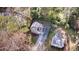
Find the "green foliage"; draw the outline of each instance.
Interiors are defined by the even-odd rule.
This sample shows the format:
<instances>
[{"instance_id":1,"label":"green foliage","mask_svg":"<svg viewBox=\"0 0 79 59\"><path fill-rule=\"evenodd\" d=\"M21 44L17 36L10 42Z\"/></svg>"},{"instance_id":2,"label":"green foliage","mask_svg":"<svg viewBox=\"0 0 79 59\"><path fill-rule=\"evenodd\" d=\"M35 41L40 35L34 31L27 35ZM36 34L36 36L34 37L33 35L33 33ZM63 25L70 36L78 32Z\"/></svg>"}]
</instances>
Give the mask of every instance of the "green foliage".
<instances>
[{"instance_id":1,"label":"green foliage","mask_svg":"<svg viewBox=\"0 0 79 59\"><path fill-rule=\"evenodd\" d=\"M78 20L79 22L79 8L73 8L75 9L71 14L69 18L69 22L70 28L74 30L74 31L78 31L79 29L78 23L79 25ZM77 25L76 26L76 24L77 24Z\"/></svg>"},{"instance_id":2,"label":"green foliage","mask_svg":"<svg viewBox=\"0 0 79 59\"><path fill-rule=\"evenodd\" d=\"M28 27L27 26L27 22L26 22L19 26L16 20L18 20L16 18L12 16L13 17L7 16L0 16L0 30L13 31L17 31L17 30L22 32L26 32L29 31Z\"/></svg>"},{"instance_id":3,"label":"green foliage","mask_svg":"<svg viewBox=\"0 0 79 59\"><path fill-rule=\"evenodd\" d=\"M66 24L66 19L64 17L64 13L63 12L64 8L59 8L53 7L55 8L32 8L31 10L31 14L33 15L31 15L34 20L45 20L49 21L53 24L55 24L59 26L62 26Z\"/></svg>"},{"instance_id":4,"label":"green foliage","mask_svg":"<svg viewBox=\"0 0 79 59\"><path fill-rule=\"evenodd\" d=\"M19 29L18 28L17 24L15 23L17 22L9 22L5 25L7 26L7 30L12 31Z\"/></svg>"},{"instance_id":5,"label":"green foliage","mask_svg":"<svg viewBox=\"0 0 79 59\"><path fill-rule=\"evenodd\" d=\"M23 27L18 31L24 32L28 32L29 30L27 26Z\"/></svg>"}]
</instances>

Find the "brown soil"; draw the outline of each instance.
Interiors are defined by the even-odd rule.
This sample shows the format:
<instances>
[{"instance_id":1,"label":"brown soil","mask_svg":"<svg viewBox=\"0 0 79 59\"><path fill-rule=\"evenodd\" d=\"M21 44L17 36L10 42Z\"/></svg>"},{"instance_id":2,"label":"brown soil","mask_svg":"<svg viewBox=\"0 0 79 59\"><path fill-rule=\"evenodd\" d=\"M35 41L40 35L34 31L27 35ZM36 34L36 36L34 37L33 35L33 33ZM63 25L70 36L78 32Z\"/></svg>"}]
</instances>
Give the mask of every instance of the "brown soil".
<instances>
[{"instance_id":1,"label":"brown soil","mask_svg":"<svg viewBox=\"0 0 79 59\"><path fill-rule=\"evenodd\" d=\"M31 47L29 43L29 40L26 33L25 34L21 32L12 32L0 31L0 51L26 51L30 50Z\"/></svg>"}]
</instances>

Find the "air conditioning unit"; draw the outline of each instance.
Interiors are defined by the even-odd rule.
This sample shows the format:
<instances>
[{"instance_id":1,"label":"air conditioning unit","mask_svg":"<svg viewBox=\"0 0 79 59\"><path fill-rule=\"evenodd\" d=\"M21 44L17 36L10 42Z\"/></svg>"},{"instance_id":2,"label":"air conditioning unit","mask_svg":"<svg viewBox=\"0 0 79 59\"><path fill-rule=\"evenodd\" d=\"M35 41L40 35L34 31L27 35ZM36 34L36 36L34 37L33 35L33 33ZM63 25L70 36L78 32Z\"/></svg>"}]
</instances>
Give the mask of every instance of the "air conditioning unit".
<instances>
[{"instance_id":1,"label":"air conditioning unit","mask_svg":"<svg viewBox=\"0 0 79 59\"><path fill-rule=\"evenodd\" d=\"M52 46L60 48L64 48L65 39L63 39L61 33L59 32L57 32L54 37L52 37L51 47Z\"/></svg>"},{"instance_id":2,"label":"air conditioning unit","mask_svg":"<svg viewBox=\"0 0 79 59\"><path fill-rule=\"evenodd\" d=\"M38 34L42 34L43 32L44 27L43 24L40 23L36 21L37 22L32 23L31 28L30 29L32 33Z\"/></svg>"},{"instance_id":3,"label":"air conditioning unit","mask_svg":"<svg viewBox=\"0 0 79 59\"><path fill-rule=\"evenodd\" d=\"M42 46L45 42L45 40L46 40L51 27L48 22L42 21L36 21L34 22L33 22L30 28L31 32L39 35L38 36L38 37L34 47L32 48L36 50L42 50L44 48L41 48ZM35 49L35 47L36 47L36 48ZM39 48L40 48L41 49L39 49Z\"/></svg>"}]
</instances>

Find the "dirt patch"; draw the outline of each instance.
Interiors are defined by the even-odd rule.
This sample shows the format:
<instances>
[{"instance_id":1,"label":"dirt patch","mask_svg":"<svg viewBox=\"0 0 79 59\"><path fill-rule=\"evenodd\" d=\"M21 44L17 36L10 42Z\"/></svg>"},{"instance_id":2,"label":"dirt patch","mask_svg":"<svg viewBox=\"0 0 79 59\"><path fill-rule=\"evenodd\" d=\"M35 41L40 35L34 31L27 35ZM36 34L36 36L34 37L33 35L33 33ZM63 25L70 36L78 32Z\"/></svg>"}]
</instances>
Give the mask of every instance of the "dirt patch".
<instances>
[{"instance_id":1,"label":"dirt patch","mask_svg":"<svg viewBox=\"0 0 79 59\"><path fill-rule=\"evenodd\" d=\"M28 34L21 32L12 32L0 31L0 50L3 51L27 51L31 49L31 45L28 38Z\"/></svg>"}]
</instances>

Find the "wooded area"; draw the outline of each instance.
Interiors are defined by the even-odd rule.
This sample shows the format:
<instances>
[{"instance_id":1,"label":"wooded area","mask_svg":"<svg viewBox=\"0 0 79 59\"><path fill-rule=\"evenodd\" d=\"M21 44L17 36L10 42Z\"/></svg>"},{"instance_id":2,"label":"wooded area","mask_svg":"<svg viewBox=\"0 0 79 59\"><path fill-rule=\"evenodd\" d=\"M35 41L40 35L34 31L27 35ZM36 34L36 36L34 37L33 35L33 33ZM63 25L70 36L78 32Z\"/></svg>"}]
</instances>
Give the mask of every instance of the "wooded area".
<instances>
[{"instance_id":1,"label":"wooded area","mask_svg":"<svg viewBox=\"0 0 79 59\"><path fill-rule=\"evenodd\" d=\"M0 51L75 51L79 50L79 8L75 7L31 7L33 8L25 7L0 7ZM54 43L52 43L54 39L60 39L65 43L62 43L62 48L61 48L57 46L53 46ZM63 38L58 38L61 36ZM41 28L43 29L42 31ZM45 27L43 28L41 27ZM33 28L34 27L36 28Z\"/></svg>"}]
</instances>

